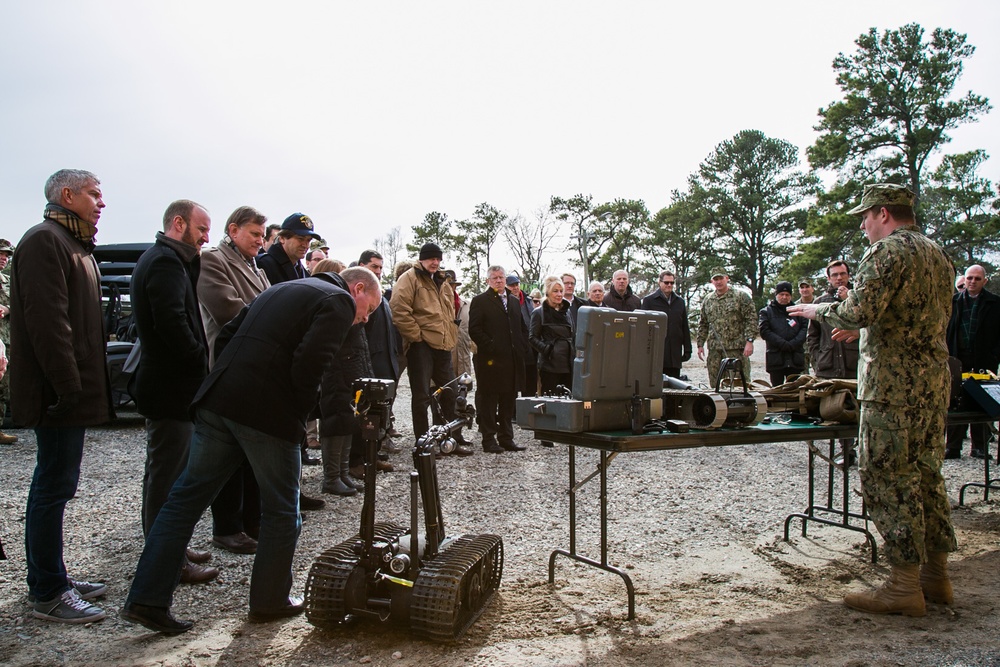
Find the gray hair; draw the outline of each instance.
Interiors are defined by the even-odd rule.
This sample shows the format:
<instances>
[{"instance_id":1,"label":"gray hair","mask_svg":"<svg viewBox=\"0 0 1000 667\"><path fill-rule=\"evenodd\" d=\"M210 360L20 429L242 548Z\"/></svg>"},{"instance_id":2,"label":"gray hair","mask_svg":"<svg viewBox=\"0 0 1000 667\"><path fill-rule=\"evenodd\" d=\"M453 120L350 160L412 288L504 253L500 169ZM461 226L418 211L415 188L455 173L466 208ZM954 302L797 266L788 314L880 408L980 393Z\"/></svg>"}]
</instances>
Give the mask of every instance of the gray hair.
<instances>
[{"instance_id":1,"label":"gray hair","mask_svg":"<svg viewBox=\"0 0 1000 667\"><path fill-rule=\"evenodd\" d=\"M68 188L73 192L78 192L90 182L100 185L100 180L92 173L88 171L75 169L63 169L54 173L47 179L44 190L47 203L59 205L61 201L61 195L63 188Z\"/></svg>"},{"instance_id":2,"label":"gray hair","mask_svg":"<svg viewBox=\"0 0 1000 667\"><path fill-rule=\"evenodd\" d=\"M491 265L487 270L487 278L491 274L498 271L504 273L506 276L506 272L503 266L497 265Z\"/></svg>"},{"instance_id":3,"label":"gray hair","mask_svg":"<svg viewBox=\"0 0 1000 667\"><path fill-rule=\"evenodd\" d=\"M603 283L595 280L590 283L588 287L588 292L596 287L600 287L603 291L607 291Z\"/></svg>"}]
</instances>

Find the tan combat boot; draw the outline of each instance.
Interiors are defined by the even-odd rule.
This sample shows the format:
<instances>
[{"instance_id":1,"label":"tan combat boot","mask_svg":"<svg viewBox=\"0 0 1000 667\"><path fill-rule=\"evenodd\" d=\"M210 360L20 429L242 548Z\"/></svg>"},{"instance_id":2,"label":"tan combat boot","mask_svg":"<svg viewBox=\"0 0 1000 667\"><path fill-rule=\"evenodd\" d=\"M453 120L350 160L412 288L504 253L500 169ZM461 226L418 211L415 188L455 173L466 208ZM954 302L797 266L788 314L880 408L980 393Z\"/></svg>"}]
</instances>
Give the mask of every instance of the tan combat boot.
<instances>
[{"instance_id":1,"label":"tan combat boot","mask_svg":"<svg viewBox=\"0 0 1000 667\"><path fill-rule=\"evenodd\" d=\"M920 570L918 565L893 565L887 581L880 587L872 591L848 594L844 599L845 604L853 609L876 614L902 614L906 616L917 617L925 615L924 595L920 586Z\"/></svg>"},{"instance_id":2,"label":"tan combat boot","mask_svg":"<svg viewBox=\"0 0 1000 667\"><path fill-rule=\"evenodd\" d=\"M13 444L19 441L17 436L4 434L3 432L0 432L0 444Z\"/></svg>"},{"instance_id":3,"label":"tan combat boot","mask_svg":"<svg viewBox=\"0 0 1000 667\"><path fill-rule=\"evenodd\" d=\"M954 603L953 589L949 578L947 566L948 552L929 552L927 562L921 567L919 581L925 599L933 603L950 605Z\"/></svg>"}]
</instances>

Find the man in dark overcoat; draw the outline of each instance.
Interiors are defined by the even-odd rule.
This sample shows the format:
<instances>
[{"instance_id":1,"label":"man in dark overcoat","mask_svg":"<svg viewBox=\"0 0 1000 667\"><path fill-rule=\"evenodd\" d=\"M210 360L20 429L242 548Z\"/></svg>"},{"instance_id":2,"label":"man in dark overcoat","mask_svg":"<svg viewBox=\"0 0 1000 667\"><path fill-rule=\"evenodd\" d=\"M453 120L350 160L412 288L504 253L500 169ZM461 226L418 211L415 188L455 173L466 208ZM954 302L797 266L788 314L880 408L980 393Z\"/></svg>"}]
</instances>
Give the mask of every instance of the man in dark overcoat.
<instances>
[{"instance_id":1,"label":"man in dark overcoat","mask_svg":"<svg viewBox=\"0 0 1000 667\"><path fill-rule=\"evenodd\" d=\"M641 309L667 313L667 332L664 342L663 373L672 377L680 377L682 363L690 360L692 355L692 345L685 301L674 292L676 278L673 273L665 270L661 272L658 282L659 289L646 296L641 303Z\"/></svg>"},{"instance_id":2,"label":"man in dark overcoat","mask_svg":"<svg viewBox=\"0 0 1000 667\"><path fill-rule=\"evenodd\" d=\"M105 611L87 601L104 594L106 586L69 577L63 559L63 517L66 503L75 496L79 480L86 427L105 423L113 417L105 350L100 275L93 254L98 222L104 205L99 179L89 171L61 169L49 178L45 187L47 204L42 222L28 230L20 241L12 266L10 315L11 331L11 411L15 423L35 430L37 445L36 464L28 495L25 517L25 561L33 617L64 623L88 623L105 619Z\"/></svg>"},{"instance_id":3,"label":"man in dark overcoat","mask_svg":"<svg viewBox=\"0 0 1000 667\"><path fill-rule=\"evenodd\" d=\"M513 441L514 406L518 388L523 386L527 331L518 301L505 286L506 272L502 266L491 266L487 271L488 289L473 298L470 305L469 334L478 349L473 360L477 379L476 398L477 417L485 451L496 453L504 451L519 451L526 449Z\"/></svg>"},{"instance_id":4,"label":"man in dark overcoat","mask_svg":"<svg viewBox=\"0 0 1000 667\"><path fill-rule=\"evenodd\" d=\"M139 365L130 382L130 395L135 399L138 412L146 418L146 455L143 479L141 512L143 535L147 533L174 484L186 465L194 424L189 411L191 401L208 372L209 352L197 291L200 269L200 249L209 239L211 220L206 208L190 200L177 200L168 205L163 218L163 231L157 232L154 245L139 258L130 281L130 297L140 345ZM200 583L215 579L218 569L187 560L180 579L186 583ZM192 555L192 559L203 560L205 555Z\"/></svg>"}]
</instances>

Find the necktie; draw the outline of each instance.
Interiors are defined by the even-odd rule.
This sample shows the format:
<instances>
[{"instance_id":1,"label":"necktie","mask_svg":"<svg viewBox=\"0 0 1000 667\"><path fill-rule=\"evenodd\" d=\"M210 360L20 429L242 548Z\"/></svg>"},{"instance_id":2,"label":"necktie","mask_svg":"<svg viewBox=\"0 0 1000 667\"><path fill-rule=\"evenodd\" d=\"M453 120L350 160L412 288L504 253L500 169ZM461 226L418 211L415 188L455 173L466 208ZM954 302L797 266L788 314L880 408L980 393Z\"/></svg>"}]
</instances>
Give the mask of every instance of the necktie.
<instances>
[{"instance_id":1,"label":"necktie","mask_svg":"<svg viewBox=\"0 0 1000 667\"><path fill-rule=\"evenodd\" d=\"M501 293L500 295L502 304L505 311L507 311L508 307L507 301L507 297L506 293Z\"/></svg>"}]
</instances>

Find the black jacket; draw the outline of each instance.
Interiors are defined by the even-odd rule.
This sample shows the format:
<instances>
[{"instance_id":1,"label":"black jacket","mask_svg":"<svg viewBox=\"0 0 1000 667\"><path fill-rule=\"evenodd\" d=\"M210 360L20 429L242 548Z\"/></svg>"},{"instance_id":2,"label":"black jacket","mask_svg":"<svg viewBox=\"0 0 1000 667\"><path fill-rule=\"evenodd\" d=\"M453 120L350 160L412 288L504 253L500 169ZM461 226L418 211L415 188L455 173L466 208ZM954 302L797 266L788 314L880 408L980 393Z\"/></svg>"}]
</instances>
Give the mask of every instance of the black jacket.
<instances>
[{"instance_id":1,"label":"black jacket","mask_svg":"<svg viewBox=\"0 0 1000 667\"><path fill-rule=\"evenodd\" d=\"M574 338L574 326L569 312L572 306L564 300L558 309L553 309L545 299L540 307L535 309L532 314L529 341L531 345L537 352L538 370L556 373L571 373L575 355Z\"/></svg>"},{"instance_id":2,"label":"black jacket","mask_svg":"<svg viewBox=\"0 0 1000 667\"><path fill-rule=\"evenodd\" d=\"M963 362L963 370L973 370L986 369L996 372L1000 363L1000 296L983 289L979 297L977 320L978 320L977 331L972 342L971 358L973 369L966 369ZM947 339L949 352L952 356L959 357L959 330L963 308L963 300L968 298L964 290L953 297L952 312L947 331Z\"/></svg>"},{"instance_id":3,"label":"black jacket","mask_svg":"<svg viewBox=\"0 0 1000 667\"><path fill-rule=\"evenodd\" d=\"M208 346L196 290L200 269L200 257L195 248L169 238L158 231L155 244L139 258L132 276L130 286L131 305L141 347L138 367L130 382L129 389L140 414L151 419L167 419L188 420L190 403L208 372Z\"/></svg>"},{"instance_id":4,"label":"black jacket","mask_svg":"<svg viewBox=\"0 0 1000 667\"><path fill-rule=\"evenodd\" d=\"M304 278L308 275L300 261L292 262L281 243L275 241L266 253L257 256L256 261L259 269L263 270L272 286L286 281Z\"/></svg>"},{"instance_id":5,"label":"black jacket","mask_svg":"<svg viewBox=\"0 0 1000 667\"><path fill-rule=\"evenodd\" d=\"M603 305L614 309L620 311L630 312L639 309L641 304L639 297L634 294L630 284L626 288L626 293L623 295L619 295L613 285L605 294L603 301Z\"/></svg>"},{"instance_id":6,"label":"black jacket","mask_svg":"<svg viewBox=\"0 0 1000 667\"><path fill-rule=\"evenodd\" d=\"M773 300L769 305L759 311L759 329L761 336L766 342L766 371L771 372L800 373L805 369L804 346L809 321L802 317L792 317L788 315L786 307Z\"/></svg>"},{"instance_id":7,"label":"black jacket","mask_svg":"<svg viewBox=\"0 0 1000 667\"><path fill-rule=\"evenodd\" d=\"M478 348L473 360L479 390L490 393L512 393L524 384L525 360L527 353L527 328L522 316L522 310L514 296L507 291L508 309L504 310L499 293L491 288L471 299L469 311L469 335Z\"/></svg>"},{"instance_id":8,"label":"black jacket","mask_svg":"<svg viewBox=\"0 0 1000 667\"><path fill-rule=\"evenodd\" d=\"M399 354L402 348L402 338L392 321L391 309L388 300L390 295L386 295L364 325L369 349L374 377L397 381L400 375L399 364Z\"/></svg>"},{"instance_id":9,"label":"black jacket","mask_svg":"<svg viewBox=\"0 0 1000 667\"><path fill-rule=\"evenodd\" d=\"M353 381L363 377L369 378L376 377L373 370L364 324L358 324L351 327L332 364L321 379L321 393L319 401L320 423L319 431L321 437L353 434L360 430L351 405L354 396Z\"/></svg>"},{"instance_id":10,"label":"black jacket","mask_svg":"<svg viewBox=\"0 0 1000 667\"><path fill-rule=\"evenodd\" d=\"M193 408L203 407L219 415L288 442L300 443L305 433L307 416L316 405L321 378L330 366L354 321L355 303L342 279L336 274L322 273L305 279L289 281L271 287L262 293L222 330L216 345L217 360L194 399Z\"/></svg>"},{"instance_id":11,"label":"black jacket","mask_svg":"<svg viewBox=\"0 0 1000 667\"><path fill-rule=\"evenodd\" d=\"M680 368L683 362L690 361L692 354L692 345L685 301L674 293L668 304L667 297L658 289L651 294L646 296L641 303L641 309L667 313L667 332L664 343L664 351L663 368Z\"/></svg>"}]
</instances>

